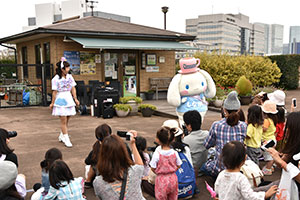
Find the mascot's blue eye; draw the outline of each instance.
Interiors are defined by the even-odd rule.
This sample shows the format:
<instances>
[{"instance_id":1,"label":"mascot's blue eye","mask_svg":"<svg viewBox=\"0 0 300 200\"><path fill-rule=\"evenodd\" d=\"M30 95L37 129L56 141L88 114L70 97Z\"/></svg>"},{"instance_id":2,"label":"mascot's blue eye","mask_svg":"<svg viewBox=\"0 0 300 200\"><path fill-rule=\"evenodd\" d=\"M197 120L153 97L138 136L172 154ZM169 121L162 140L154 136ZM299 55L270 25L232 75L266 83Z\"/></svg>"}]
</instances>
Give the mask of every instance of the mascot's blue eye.
<instances>
[{"instance_id":1,"label":"mascot's blue eye","mask_svg":"<svg viewBox=\"0 0 300 200\"><path fill-rule=\"evenodd\" d=\"M189 85L186 85L186 89L189 89Z\"/></svg>"},{"instance_id":2,"label":"mascot's blue eye","mask_svg":"<svg viewBox=\"0 0 300 200\"><path fill-rule=\"evenodd\" d=\"M204 82L202 82L202 86L204 86Z\"/></svg>"}]
</instances>

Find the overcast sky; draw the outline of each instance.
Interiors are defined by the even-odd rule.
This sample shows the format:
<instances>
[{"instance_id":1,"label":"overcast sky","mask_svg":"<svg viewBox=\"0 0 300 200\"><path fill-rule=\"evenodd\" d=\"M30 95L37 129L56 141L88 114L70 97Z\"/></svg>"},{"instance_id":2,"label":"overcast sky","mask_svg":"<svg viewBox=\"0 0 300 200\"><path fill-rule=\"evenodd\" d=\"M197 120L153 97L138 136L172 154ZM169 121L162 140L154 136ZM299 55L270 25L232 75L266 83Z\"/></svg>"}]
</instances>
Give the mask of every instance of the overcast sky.
<instances>
[{"instance_id":1,"label":"overcast sky","mask_svg":"<svg viewBox=\"0 0 300 200\"><path fill-rule=\"evenodd\" d=\"M198 15L215 13L230 13L237 14L238 12L250 16L250 23L257 22L267 23L270 24L275 23L284 25L284 43L287 43L289 39L289 26L300 25L299 9L300 7L300 0L214 0L208 0L204 1L200 0L98 0L99 2L96 9L100 11L128 16L132 18L130 22L159 28L163 28L163 14L161 11L161 6L169 6L169 11L167 14L167 29L170 30L185 33L185 19L192 18L197 18ZM53 0L0 0L0 38L18 33L22 31L22 26L27 26L27 17L35 17L35 4L53 2ZM59 0L55 2L60 2Z\"/></svg>"}]
</instances>

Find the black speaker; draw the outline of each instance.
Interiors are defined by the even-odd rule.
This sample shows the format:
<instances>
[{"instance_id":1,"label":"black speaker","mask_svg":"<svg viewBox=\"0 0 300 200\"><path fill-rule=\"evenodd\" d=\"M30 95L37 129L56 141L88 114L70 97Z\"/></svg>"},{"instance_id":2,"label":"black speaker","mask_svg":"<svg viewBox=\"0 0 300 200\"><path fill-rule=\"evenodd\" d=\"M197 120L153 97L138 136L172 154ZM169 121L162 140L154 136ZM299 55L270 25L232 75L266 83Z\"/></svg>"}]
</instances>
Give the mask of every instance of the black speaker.
<instances>
[{"instance_id":1,"label":"black speaker","mask_svg":"<svg viewBox=\"0 0 300 200\"><path fill-rule=\"evenodd\" d=\"M102 112L102 115L104 119L108 118L112 118L114 114L113 102L105 102L105 100L102 104L102 110L101 108Z\"/></svg>"}]
</instances>

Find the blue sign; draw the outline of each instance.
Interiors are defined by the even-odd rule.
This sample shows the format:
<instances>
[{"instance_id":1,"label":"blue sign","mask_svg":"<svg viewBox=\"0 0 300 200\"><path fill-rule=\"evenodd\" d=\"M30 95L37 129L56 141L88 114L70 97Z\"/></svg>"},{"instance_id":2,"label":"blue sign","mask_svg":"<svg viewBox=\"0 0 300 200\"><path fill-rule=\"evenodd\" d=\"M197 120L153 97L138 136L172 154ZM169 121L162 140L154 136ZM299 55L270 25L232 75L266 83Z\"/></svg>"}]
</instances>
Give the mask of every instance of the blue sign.
<instances>
[{"instance_id":1,"label":"blue sign","mask_svg":"<svg viewBox=\"0 0 300 200\"><path fill-rule=\"evenodd\" d=\"M80 52L76 51L64 51L64 56L67 60L67 61L70 65L71 70L72 74L76 75L80 75Z\"/></svg>"}]
</instances>

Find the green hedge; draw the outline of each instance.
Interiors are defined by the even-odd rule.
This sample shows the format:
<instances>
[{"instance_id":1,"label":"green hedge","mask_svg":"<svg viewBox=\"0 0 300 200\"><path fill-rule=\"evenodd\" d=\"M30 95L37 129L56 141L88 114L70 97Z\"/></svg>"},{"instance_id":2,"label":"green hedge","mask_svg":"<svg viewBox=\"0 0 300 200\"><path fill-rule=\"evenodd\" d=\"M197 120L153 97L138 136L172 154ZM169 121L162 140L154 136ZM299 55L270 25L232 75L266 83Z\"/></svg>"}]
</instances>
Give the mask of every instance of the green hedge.
<instances>
[{"instance_id":1,"label":"green hedge","mask_svg":"<svg viewBox=\"0 0 300 200\"><path fill-rule=\"evenodd\" d=\"M16 67L0 67L0 76L2 73L6 73L6 78L12 78L12 73L16 73ZM0 65L3 64L15 64L15 61L12 59L3 59L1 60L0 61Z\"/></svg>"},{"instance_id":2,"label":"green hedge","mask_svg":"<svg viewBox=\"0 0 300 200\"><path fill-rule=\"evenodd\" d=\"M275 86L286 89L294 89L298 88L299 78L299 74L298 69L300 65L300 55L280 55L276 56L269 56L269 58L273 61L271 62L276 62L278 67L280 68L282 75L279 83L275 84Z\"/></svg>"}]
</instances>

